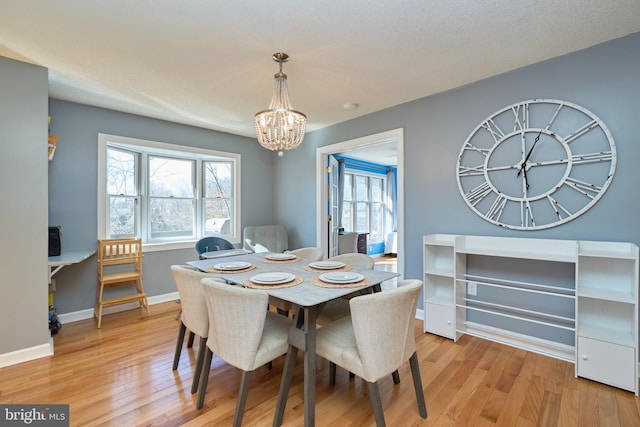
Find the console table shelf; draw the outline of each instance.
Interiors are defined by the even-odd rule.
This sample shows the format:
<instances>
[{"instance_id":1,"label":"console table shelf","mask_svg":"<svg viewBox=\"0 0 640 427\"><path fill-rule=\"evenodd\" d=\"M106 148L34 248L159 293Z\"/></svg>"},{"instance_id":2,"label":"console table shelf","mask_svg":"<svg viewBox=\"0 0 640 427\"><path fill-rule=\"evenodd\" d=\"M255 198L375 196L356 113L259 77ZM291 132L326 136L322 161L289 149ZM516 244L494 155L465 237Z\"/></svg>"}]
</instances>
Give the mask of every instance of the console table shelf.
<instances>
[{"instance_id":1,"label":"console table shelf","mask_svg":"<svg viewBox=\"0 0 640 427\"><path fill-rule=\"evenodd\" d=\"M424 236L424 330L456 340L466 333L576 363L575 375L591 379L638 393L638 246L633 243L470 236L437 234Z\"/></svg>"}]
</instances>

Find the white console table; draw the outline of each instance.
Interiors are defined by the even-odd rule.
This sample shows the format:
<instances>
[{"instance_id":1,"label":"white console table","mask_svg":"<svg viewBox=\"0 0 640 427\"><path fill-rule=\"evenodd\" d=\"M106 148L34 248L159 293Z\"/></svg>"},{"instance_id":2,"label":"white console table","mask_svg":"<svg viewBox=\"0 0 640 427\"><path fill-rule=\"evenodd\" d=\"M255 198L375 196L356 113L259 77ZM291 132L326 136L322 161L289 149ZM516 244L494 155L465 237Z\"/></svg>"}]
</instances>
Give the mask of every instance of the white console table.
<instances>
[{"instance_id":1,"label":"white console table","mask_svg":"<svg viewBox=\"0 0 640 427\"><path fill-rule=\"evenodd\" d=\"M424 236L424 330L456 340L466 333L572 362L576 365L575 375L638 393L638 246L632 243L470 236L437 234Z\"/></svg>"}]
</instances>

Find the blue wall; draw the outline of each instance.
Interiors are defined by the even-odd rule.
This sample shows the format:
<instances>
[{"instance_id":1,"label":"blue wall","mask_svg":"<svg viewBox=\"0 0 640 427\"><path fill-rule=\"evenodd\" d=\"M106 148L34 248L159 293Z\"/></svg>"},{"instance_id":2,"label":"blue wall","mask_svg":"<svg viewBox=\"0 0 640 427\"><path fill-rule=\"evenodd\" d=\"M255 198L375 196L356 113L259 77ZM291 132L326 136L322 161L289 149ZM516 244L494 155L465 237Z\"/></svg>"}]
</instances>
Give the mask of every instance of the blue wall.
<instances>
[{"instance_id":1,"label":"blue wall","mask_svg":"<svg viewBox=\"0 0 640 427\"><path fill-rule=\"evenodd\" d=\"M63 240L69 249L93 248L96 240L96 140L99 132L180 144L214 148L242 154L242 207L243 225L272 223L286 225L289 231L290 247L316 246L316 230L316 148L397 128L404 129L405 278L422 278L422 235L442 233L588 240L629 241L640 244L640 229L635 220L640 207L638 192L640 149L636 125L640 108L640 32L630 36L504 74L309 133L300 147L281 158L260 148L255 140L51 99L50 110L55 122L53 132L61 136L56 158L50 169L49 210L50 223L63 226ZM607 124L616 142L619 158L615 177L607 192L595 206L577 219L556 228L528 232L502 229L483 220L467 207L458 191L455 176L456 159L463 142L476 125L496 110L519 101L534 98L556 98L576 103L592 111ZM56 303L61 313L91 308L95 297L95 259L80 265L66 268L59 273ZM176 291L166 266L194 258L195 250L182 250L151 253L145 257L145 286L151 296Z\"/></svg>"},{"instance_id":2,"label":"blue wall","mask_svg":"<svg viewBox=\"0 0 640 427\"><path fill-rule=\"evenodd\" d=\"M95 249L97 242L97 150L98 134L103 133L181 145L212 149L241 154L241 204L243 225L258 225L277 224L273 201L273 161L278 158L262 148L252 139L78 104L52 99L49 106L52 118L51 133L60 136L54 160L49 166L49 224L62 226L62 250L76 250ZM84 262L63 268L56 276L57 288L55 296L55 304L59 313L67 313L92 308L95 301L97 271L96 260L95 255ZM186 249L155 252L146 252L143 267L145 290L150 297L177 291L168 266L198 258L195 248Z\"/></svg>"},{"instance_id":3,"label":"blue wall","mask_svg":"<svg viewBox=\"0 0 640 427\"><path fill-rule=\"evenodd\" d=\"M314 153L315 148L398 128L404 129L405 278L422 278L422 236L435 233L615 241L630 241L640 245L640 228L636 220L640 207L639 186L640 170L637 166L640 156L640 143L637 126L640 109L640 32L632 35L490 78L449 91L424 98L310 133L306 136L302 150L296 150L281 159L282 167L276 168L278 218L301 233L293 244L307 245L315 242L315 213L317 208L313 192L308 191L315 185ZM578 218L558 227L537 231L519 231L500 228L480 218L467 207L458 191L455 175L456 160L463 143L474 127L492 113L515 102L535 98L553 98L573 102L590 110L603 120L613 134L618 152L618 165L612 184L595 206ZM288 180L289 176L296 176L295 183Z\"/></svg>"}]
</instances>

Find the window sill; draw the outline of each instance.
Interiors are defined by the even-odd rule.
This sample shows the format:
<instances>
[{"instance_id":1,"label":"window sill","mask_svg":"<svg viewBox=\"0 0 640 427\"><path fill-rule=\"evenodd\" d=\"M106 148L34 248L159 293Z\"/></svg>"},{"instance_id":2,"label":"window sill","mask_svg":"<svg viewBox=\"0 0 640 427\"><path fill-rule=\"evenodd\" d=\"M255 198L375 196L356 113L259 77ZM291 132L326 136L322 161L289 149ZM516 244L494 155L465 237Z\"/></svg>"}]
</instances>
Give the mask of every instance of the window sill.
<instances>
[{"instance_id":1,"label":"window sill","mask_svg":"<svg viewBox=\"0 0 640 427\"><path fill-rule=\"evenodd\" d=\"M189 241L170 242L156 243L143 243L143 252L156 252L172 250L189 249L193 249L195 252L195 247L197 240L193 240ZM230 241L235 245L237 245L237 242Z\"/></svg>"}]
</instances>

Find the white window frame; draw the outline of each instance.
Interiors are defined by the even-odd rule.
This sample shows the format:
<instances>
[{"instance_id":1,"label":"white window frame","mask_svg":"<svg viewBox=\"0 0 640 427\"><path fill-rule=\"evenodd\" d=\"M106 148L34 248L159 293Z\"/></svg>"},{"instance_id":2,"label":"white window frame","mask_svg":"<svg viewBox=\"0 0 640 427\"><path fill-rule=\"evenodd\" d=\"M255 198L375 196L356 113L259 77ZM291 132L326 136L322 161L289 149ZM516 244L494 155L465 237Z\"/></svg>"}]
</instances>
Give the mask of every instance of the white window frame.
<instances>
[{"instance_id":1,"label":"white window frame","mask_svg":"<svg viewBox=\"0 0 640 427\"><path fill-rule=\"evenodd\" d=\"M106 187L107 179L106 175L107 149L110 146L130 151L136 151L136 147L157 155L181 156L193 159L231 161L233 165L234 206L233 208L234 216L229 236L224 237L232 243L237 244L241 243L241 155L239 154L179 145L107 134L98 133L98 161L97 168L98 174L97 205L98 239L104 239L107 235L107 224L108 220ZM143 242L143 247L146 252L189 248L193 248L198 238L194 239L190 239L167 242ZM202 237L204 232L202 224L196 224L196 235ZM197 198L202 199L202 190L197 188Z\"/></svg>"},{"instance_id":2,"label":"white window frame","mask_svg":"<svg viewBox=\"0 0 640 427\"><path fill-rule=\"evenodd\" d=\"M369 217L368 220L370 229L370 227L372 204L374 203L371 199L371 178L374 178L382 180L382 196L383 194L382 202L375 202L378 203L382 203L383 207L386 207L384 201L386 197L386 175L378 174L347 167L345 170L345 174L352 175L352 188L353 192L351 201L343 201L343 203L350 203L352 206L352 223L357 215L355 207L356 203L366 203ZM356 200L355 195L355 176L363 176L368 178L369 182L367 187L368 199L366 202ZM388 214L387 210L383 209L383 225L382 236L380 237L372 237L370 233L368 239L369 243L375 243L384 242L386 233L389 232L386 229L386 218ZM350 226L350 227L354 227L354 222Z\"/></svg>"}]
</instances>

